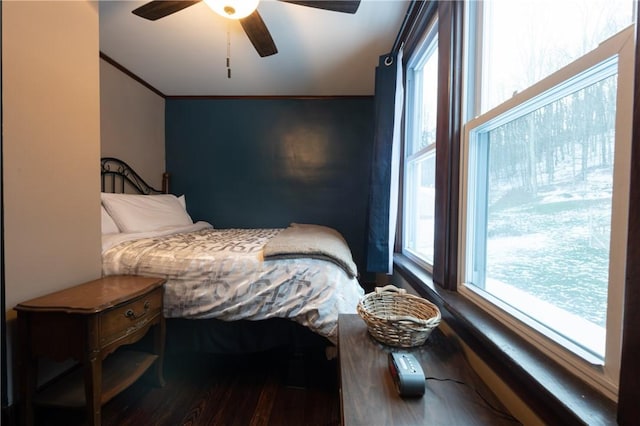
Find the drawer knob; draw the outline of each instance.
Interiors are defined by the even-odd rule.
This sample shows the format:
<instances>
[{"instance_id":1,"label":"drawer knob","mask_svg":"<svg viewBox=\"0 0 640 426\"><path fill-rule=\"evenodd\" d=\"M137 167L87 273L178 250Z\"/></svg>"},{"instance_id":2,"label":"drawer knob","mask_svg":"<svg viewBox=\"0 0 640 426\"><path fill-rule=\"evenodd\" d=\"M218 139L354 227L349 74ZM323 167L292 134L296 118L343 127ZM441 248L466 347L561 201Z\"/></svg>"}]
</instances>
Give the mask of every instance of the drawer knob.
<instances>
[{"instance_id":1,"label":"drawer knob","mask_svg":"<svg viewBox=\"0 0 640 426\"><path fill-rule=\"evenodd\" d=\"M138 319L145 315L148 312L150 305L149 301L145 301L144 306L144 310L143 312L139 314L135 314L135 313L133 309L129 309L125 312L124 316L130 319Z\"/></svg>"}]
</instances>

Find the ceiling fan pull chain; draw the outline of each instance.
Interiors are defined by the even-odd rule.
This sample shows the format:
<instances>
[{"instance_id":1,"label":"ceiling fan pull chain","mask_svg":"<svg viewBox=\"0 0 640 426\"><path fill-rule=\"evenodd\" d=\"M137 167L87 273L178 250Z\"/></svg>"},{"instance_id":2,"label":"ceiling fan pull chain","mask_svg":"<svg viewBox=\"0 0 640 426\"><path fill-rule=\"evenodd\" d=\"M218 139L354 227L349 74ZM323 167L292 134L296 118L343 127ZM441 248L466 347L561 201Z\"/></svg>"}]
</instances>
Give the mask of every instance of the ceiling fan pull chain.
<instances>
[{"instance_id":1,"label":"ceiling fan pull chain","mask_svg":"<svg viewBox=\"0 0 640 426\"><path fill-rule=\"evenodd\" d=\"M227 56L226 60L227 72L227 76L229 80L231 77L230 59L231 53L231 43L230 36L229 23L227 23Z\"/></svg>"}]
</instances>

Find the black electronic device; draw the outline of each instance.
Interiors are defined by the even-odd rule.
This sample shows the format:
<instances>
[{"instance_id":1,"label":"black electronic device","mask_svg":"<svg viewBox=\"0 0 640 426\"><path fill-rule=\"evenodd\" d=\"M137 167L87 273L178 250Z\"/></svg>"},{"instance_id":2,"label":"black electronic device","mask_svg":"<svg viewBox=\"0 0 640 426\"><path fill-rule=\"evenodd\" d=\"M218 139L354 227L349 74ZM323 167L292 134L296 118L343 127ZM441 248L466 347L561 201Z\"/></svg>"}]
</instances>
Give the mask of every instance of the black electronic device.
<instances>
[{"instance_id":1,"label":"black electronic device","mask_svg":"<svg viewBox=\"0 0 640 426\"><path fill-rule=\"evenodd\" d=\"M396 389L400 396L407 397L421 397L425 392L425 377L421 366L413 354L409 353L389 353L388 362L391 375Z\"/></svg>"}]
</instances>

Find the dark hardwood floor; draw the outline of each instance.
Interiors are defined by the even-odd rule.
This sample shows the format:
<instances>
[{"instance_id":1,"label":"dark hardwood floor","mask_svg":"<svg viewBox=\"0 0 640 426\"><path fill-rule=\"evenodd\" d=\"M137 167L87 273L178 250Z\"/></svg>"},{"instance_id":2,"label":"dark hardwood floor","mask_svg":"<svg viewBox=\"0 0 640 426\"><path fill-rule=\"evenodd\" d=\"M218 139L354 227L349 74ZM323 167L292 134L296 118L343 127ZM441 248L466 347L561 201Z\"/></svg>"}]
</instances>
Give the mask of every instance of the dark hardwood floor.
<instances>
[{"instance_id":1,"label":"dark hardwood floor","mask_svg":"<svg viewBox=\"0 0 640 426\"><path fill-rule=\"evenodd\" d=\"M265 353L244 355L221 355L186 353L165 355L165 369L166 385L162 388L155 388L147 383L144 377L102 407L102 422L103 426L140 425L188 425L192 426L201 425L340 425L340 419L337 370L337 360L327 360L323 351L319 350L293 356L286 350L276 350ZM87 424L82 411L38 408L36 412L36 424L50 426L70 426Z\"/></svg>"}]
</instances>

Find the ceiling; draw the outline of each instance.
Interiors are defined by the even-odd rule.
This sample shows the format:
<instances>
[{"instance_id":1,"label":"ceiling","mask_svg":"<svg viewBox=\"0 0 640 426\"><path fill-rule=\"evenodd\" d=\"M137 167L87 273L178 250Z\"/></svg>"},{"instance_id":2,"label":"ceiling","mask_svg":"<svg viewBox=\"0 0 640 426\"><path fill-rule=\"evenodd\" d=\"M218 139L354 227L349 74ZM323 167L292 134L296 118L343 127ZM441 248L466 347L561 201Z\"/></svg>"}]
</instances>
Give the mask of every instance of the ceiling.
<instances>
[{"instance_id":1,"label":"ceiling","mask_svg":"<svg viewBox=\"0 0 640 426\"><path fill-rule=\"evenodd\" d=\"M409 5L408 0L362 0L356 15L340 13L271 0L261 0L258 10L269 30L278 49L278 54L260 58L238 22L216 15L203 1L157 21L151 21L138 17L130 12L146 1L120 1L100 0L99 4L100 18L100 51L166 96L348 96L373 95L375 74L379 56L390 52ZM226 57L229 49L231 78L227 76Z\"/></svg>"}]
</instances>

